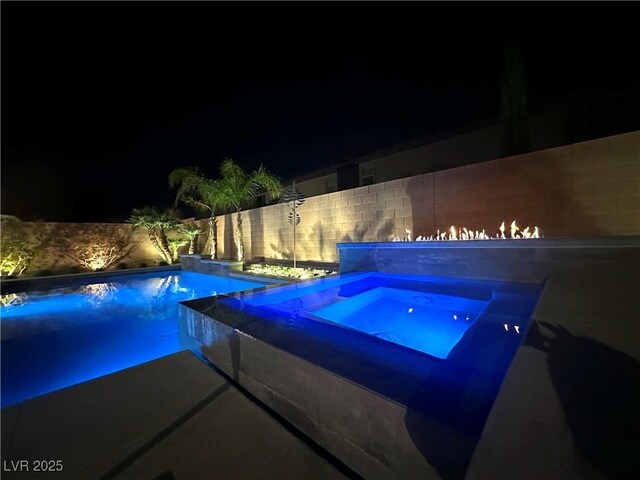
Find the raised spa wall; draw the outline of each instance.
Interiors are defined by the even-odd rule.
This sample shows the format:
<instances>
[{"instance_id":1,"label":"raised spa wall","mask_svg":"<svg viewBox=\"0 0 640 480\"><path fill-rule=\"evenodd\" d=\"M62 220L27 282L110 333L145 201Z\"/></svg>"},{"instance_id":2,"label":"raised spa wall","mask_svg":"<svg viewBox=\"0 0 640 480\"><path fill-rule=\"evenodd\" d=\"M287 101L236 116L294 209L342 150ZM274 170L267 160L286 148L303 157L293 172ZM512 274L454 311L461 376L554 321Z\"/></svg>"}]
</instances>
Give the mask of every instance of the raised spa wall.
<instances>
[{"instance_id":1,"label":"raised spa wall","mask_svg":"<svg viewBox=\"0 0 640 480\"><path fill-rule=\"evenodd\" d=\"M533 322L506 375L479 440L413 412L409 408L336 373L278 345L270 336L268 322L228 309L218 309L214 298L185 302L181 308L181 336L186 343L288 421L363 477L397 479L475 478L561 479L598 477L625 478L639 466L632 450L639 442L637 406L640 402L639 375L640 341L640 241L637 237L566 240L554 239L455 242L339 243L341 272L374 271L513 282L545 284L533 317ZM314 348L313 342L297 348ZM412 418L410 432L406 418Z\"/></svg>"},{"instance_id":2,"label":"raised spa wall","mask_svg":"<svg viewBox=\"0 0 640 480\"><path fill-rule=\"evenodd\" d=\"M637 250L640 245L640 237L610 237L606 238L563 239L493 240L475 241L348 243L338 244L340 263L340 272L369 271L457 278L541 284L552 274L582 265L600 263L623 266L630 251Z\"/></svg>"},{"instance_id":3,"label":"raised spa wall","mask_svg":"<svg viewBox=\"0 0 640 480\"><path fill-rule=\"evenodd\" d=\"M183 271L184 270L193 271L195 272L227 277L232 273L240 273L243 269L243 262L230 260L211 259L210 256L194 254L184 254L180 256Z\"/></svg>"}]
</instances>

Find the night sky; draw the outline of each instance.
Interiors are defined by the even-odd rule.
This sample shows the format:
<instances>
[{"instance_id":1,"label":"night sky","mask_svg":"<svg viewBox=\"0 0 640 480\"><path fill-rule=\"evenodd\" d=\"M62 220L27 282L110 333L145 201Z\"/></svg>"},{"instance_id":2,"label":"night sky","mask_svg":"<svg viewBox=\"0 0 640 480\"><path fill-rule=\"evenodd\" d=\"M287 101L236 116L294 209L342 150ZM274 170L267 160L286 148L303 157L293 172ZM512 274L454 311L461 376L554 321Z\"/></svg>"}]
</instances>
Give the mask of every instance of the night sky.
<instances>
[{"instance_id":1,"label":"night sky","mask_svg":"<svg viewBox=\"0 0 640 480\"><path fill-rule=\"evenodd\" d=\"M500 81L504 40L509 33L517 33L527 70L531 108L545 100L604 85L637 84L637 14L634 3L553 2L518 3L325 2L313 3L189 2L1 2L2 121L2 214L14 214L25 220L72 221L116 221L126 219L132 207L172 205L174 194L168 187L167 176L174 167L196 165L212 177L223 157L229 156L249 170L260 164L285 179L457 126L500 115Z\"/></svg>"}]
</instances>

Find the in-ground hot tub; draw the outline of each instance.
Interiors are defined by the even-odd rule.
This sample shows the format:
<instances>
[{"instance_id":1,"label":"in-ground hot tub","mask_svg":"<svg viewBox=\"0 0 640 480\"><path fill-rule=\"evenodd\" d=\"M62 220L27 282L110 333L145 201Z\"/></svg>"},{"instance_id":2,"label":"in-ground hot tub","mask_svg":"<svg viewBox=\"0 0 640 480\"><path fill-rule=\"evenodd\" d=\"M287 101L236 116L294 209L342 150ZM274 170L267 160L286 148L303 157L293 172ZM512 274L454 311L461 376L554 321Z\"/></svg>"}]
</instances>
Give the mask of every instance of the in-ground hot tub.
<instances>
[{"instance_id":1,"label":"in-ground hot tub","mask_svg":"<svg viewBox=\"0 0 640 480\"><path fill-rule=\"evenodd\" d=\"M281 288L276 291L261 291L245 295L241 300L241 306L259 307L267 314L277 312L285 314L291 318L307 318L354 330L442 359L446 359L451 351L490 303L494 295L494 290L484 285L465 285L461 282L410 275L398 275L379 273L365 273L324 279L306 284L295 284ZM231 305L240 305L236 299L222 300Z\"/></svg>"}]
</instances>

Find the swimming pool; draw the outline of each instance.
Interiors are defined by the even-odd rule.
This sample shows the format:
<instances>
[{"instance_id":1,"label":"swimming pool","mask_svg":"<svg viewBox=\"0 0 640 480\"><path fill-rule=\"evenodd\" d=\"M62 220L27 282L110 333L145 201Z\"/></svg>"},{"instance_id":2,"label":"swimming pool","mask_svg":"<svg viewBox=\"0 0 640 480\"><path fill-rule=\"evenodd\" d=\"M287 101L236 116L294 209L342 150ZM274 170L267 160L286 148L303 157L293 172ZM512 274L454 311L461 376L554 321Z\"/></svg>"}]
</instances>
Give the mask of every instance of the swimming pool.
<instances>
[{"instance_id":1,"label":"swimming pool","mask_svg":"<svg viewBox=\"0 0 640 480\"><path fill-rule=\"evenodd\" d=\"M178 302L185 300L261 287L261 283L184 271L112 276L108 281L23 294L10 306L1 308L1 402L3 407L49 392L92 379L182 350L178 332Z\"/></svg>"}]
</instances>

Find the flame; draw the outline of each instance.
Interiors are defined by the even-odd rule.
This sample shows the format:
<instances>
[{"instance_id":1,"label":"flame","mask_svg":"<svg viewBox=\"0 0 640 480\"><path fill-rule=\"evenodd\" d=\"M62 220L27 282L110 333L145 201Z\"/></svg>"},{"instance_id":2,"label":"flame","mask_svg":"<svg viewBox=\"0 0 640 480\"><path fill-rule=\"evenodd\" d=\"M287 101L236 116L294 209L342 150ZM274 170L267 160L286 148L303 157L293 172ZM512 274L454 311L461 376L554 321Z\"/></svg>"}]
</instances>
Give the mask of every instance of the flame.
<instances>
[{"instance_id":1,"label":"flame","mask_svg":"<svg viewBox=\"0 0 640 480\"><path fill-rule=\"evenodd\" d=\"M442 232L438 229L436 235L426 236L419 235L414 241L442 241L465 240L481 240L504 239L534 239L541 238L540 231L538 227L534 225L533 230L528 226L521 230L515 219L510 224L510 237L505 236L506 224L504 220L498 227L499 233L492 237L483 228L481 231L468 229L467 227L457 227L453 225L447 230ZM405 229L407 236L405 239L398 236L393 236L392 241L412 241L411 236L411 230Z\"/></svg>"},{"instance_id":2,"label":"flame","mask_svg":"<svg viewBox=\"0 0 640 480\"><path fill-rule=\"evenodd\" d=\"M519 229L520 228L516 225L516 221L515 220L511 222L510 229L511 238L519 238L517 234L517 232Z\"/></svg>"}]
</instances>

